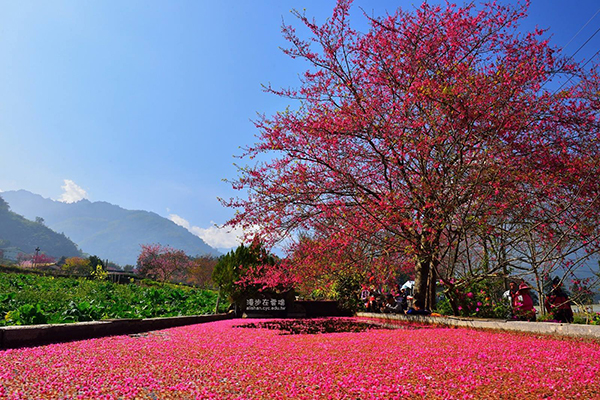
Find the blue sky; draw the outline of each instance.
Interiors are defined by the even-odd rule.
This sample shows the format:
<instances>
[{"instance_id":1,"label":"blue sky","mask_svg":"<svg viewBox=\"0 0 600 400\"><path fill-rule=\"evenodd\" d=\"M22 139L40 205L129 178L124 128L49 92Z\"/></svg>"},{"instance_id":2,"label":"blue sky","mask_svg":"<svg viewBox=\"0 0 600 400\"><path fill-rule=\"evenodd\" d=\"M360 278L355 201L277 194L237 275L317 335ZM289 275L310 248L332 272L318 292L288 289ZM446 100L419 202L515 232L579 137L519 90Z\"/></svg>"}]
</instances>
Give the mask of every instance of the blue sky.
<instances>
[{"instance_id":1,"label":"blue sky","mask_svg":"<svg viewBox=\"0 0 600 400\"><path fill-rule=\"evenodd\" d=\"M236 245L234 235L210 228L214 223L221 224L233 215L233 210L223 208L216 198L236 195L222 178L235 178L234 155L240 155L240 147L254 142L256 131L251 121L259 113L271 114L286 107L288 101L264 93L260 85L270 83L277 87L294 86L306 66L285 56L278 48L287 46L280 33L282 19L301 28L290 13L291 9L306 9L306 13L321 22L331 14L335 0L205 1L59 1L45 2L0 0L0 191L25 189L53 199L74 200L84 197L92 201L107 201L125 208L153 211L186 226L214 247L225 249ZM554 46L563 48L600 8L599 1L533 0L524 28L549 28ZM367 29L360 8L375 16L421 3L413 1L355 0L352 20L362 31ZM599 13L563 51L569 56L600 27ZM600 50L599 33L575 58L582 60Z\"/></svg>"}]
</instances>

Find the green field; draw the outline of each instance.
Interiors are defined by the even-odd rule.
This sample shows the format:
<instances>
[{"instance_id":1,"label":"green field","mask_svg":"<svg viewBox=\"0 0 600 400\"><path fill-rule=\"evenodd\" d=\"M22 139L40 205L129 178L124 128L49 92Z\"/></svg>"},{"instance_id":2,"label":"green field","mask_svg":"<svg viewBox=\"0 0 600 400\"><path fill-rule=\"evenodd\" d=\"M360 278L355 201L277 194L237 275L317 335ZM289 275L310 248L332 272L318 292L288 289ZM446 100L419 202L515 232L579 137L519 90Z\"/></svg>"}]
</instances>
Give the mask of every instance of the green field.
<instances>
[{"instance_id":1,"label":"green field","mask_svg":"<svg viewBox=\"0 0 600 400\"><path fill-rule=\"evenodd\" d=\"M0 326L54 323L65 323L106 319L129 318L143 318L207 314L214 313L218 294L214 291L169 284L159 284L148 280L140 283L118 284L106 281L97 281L84 278L71 278L0 272Z\"/></svg>"}]
</instances>

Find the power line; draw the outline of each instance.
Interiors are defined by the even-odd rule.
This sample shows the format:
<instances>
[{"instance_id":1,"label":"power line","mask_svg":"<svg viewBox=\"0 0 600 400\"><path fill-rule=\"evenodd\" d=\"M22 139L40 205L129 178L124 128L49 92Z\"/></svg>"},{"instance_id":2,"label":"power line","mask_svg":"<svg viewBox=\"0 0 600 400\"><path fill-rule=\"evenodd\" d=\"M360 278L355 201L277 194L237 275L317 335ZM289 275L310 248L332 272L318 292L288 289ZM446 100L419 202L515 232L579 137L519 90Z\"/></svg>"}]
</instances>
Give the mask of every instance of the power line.
<instances>
[{"instance_id":1,"label":"power line","mask_svg":"<svg viewBox=\"0 0 600 400\"><path fill-rule=\"evenodd\" d=\"M599 12L600 14L600 10L599 8L596 12L584 25L569 41L566 45L562 47L563 50L567 48L569 45L583 30L596 16Z\"/></svg>"},{"instance_id":2,"label":"power line","mask_svg":"<svg viewBox=\"0 0 600 400\"><path fill-rule=\"evenodd\" d=\"M574 54L569 57L569 60L573 58L591 39L599 32L600 32L600 27L599 27L575 52Z\"/></svg>"},{"instance_id":3,"label":"power line","mask_svg":"<svg viewBox=\"0 0 600 400\"><path fill-rule=\"evenodd\" d=\"M600 27L568 58L567 57L567 61L571 61L579 51L585 47L593 37L597 35L600 31ZM600 9L598 9L594 15L583 25L580 29L569 41L566 45L562 47L563 51L594 18L600 13ZM561 89L569 82L570 82L573 76L570 76L560 87L553 92L553 95L557 93ZM581 67L583 68L594 58L600 53L600 50L595 54ZM544 87L557 72L554 72L542 85L540 89Z\"/></svg>"},{"instance_id":4,"label":"power line","mask_svg":"<svg viewBox=\"0 0 600 400\"><path fill-rule=\"evenodd\" d=\"M561 86L552 93L552 95L556 94L557 92L563 88L566 84L570 82L573 77L573 75L571 75ZM585 64L581 67L582 69L590 62L599 54L600 54L600 48L591 58L587 60Z\"/></svg>"}]
</instances>

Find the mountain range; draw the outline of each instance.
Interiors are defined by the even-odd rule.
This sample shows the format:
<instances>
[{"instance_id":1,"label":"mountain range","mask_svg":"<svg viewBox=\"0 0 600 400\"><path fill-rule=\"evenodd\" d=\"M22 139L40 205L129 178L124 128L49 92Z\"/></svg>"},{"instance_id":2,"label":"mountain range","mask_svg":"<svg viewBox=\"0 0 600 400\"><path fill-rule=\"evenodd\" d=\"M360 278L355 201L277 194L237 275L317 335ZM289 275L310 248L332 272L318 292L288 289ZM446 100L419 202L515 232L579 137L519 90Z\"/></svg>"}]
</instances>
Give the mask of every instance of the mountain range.
<instances>
[{"instance_id":1,"label":"mountain range","mask_svg":"<svg viewBox=\"0 0 600 400\"><path fill-rule=\"evenodd\" d=\"M157 243L185 251L190 256L209 254L217 256L219 252L184 228L167 219L152 212L136 210L128 210L106 202L91 202L85 199L74 203L59 202L24 190L7 191L0 194L9 205L12 211L34 221L38 217L42 218L46 226L57 232L61 232L75 242L84 253L96 255L102 259L107 259L120 265L134 265L141 250L141 245Z\"/></svg>"},{"instance_id":2,"label":"mountain range","mask_svg":"<svg viewBox=\"0 0 600 400\"><path fill-rule=\"evenodd\" d=\"M33 254L36 248L43 249L41 253L56 259L62 256L68 257L77 256L81 256L81 252L76 245L63 234L58 234L46 226L39 220L34 222L25 218L10 210L9 206L0 196L0 249L2 254L1 258L5 257L13 259L17 257L19 253L29 254Z\"/></svg>"}]
</instances>

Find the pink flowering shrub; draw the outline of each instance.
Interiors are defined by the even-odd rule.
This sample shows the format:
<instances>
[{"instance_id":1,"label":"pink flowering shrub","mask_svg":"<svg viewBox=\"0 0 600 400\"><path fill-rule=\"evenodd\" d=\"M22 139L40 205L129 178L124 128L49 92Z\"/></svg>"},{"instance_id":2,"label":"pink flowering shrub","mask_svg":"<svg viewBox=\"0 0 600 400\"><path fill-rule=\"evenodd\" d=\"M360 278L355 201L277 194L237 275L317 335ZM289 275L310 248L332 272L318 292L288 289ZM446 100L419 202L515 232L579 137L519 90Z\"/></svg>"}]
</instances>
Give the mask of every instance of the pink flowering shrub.
<instances>
[{"instance_id":1,"label":"pink flowering shrub","mask_svg":"<svg viewBox=\"0 0 600 400\"><path fill-rule=\"evenodd\" d=\"M37 255L31 254L19 253L17 256L17 261L19 266L25 268L29 268L45 266L51 264L55 263L56 260L52 257L42 253Z\"/></svg>"},{"instance_id":2,"label":"pink flowering shrub","mask_svg":"<svg viewBox=\"0 0 600 400\"><path fill-rule=\"evenodd\" d=\"M444 297L438 302L436 311L445 315L453 315L469 317L488 318L506 318L510 312L510 306L508 300L502 297L503 289L500 281L490 279L471 282L467 280L456 280L453 279L445 281L441 280L440 283L444 288Z\"/></svg>"},{"instance_id":3,"label":"pink flowering shrub","mask_svg":"<svg viewBox=\"0 0 600 400\"><path fill-rule=\"evenodd\" d=\"M431 327L427 329L372 329L367 331L306 335L280 335L277 330L238 328L233 327L250 321L228 320L129 336L122 336L22 349L0 351L0 398L15 399L356 399L539 399L600 398L600 343L503 333Z\"/></svg>"}]
</instances>

